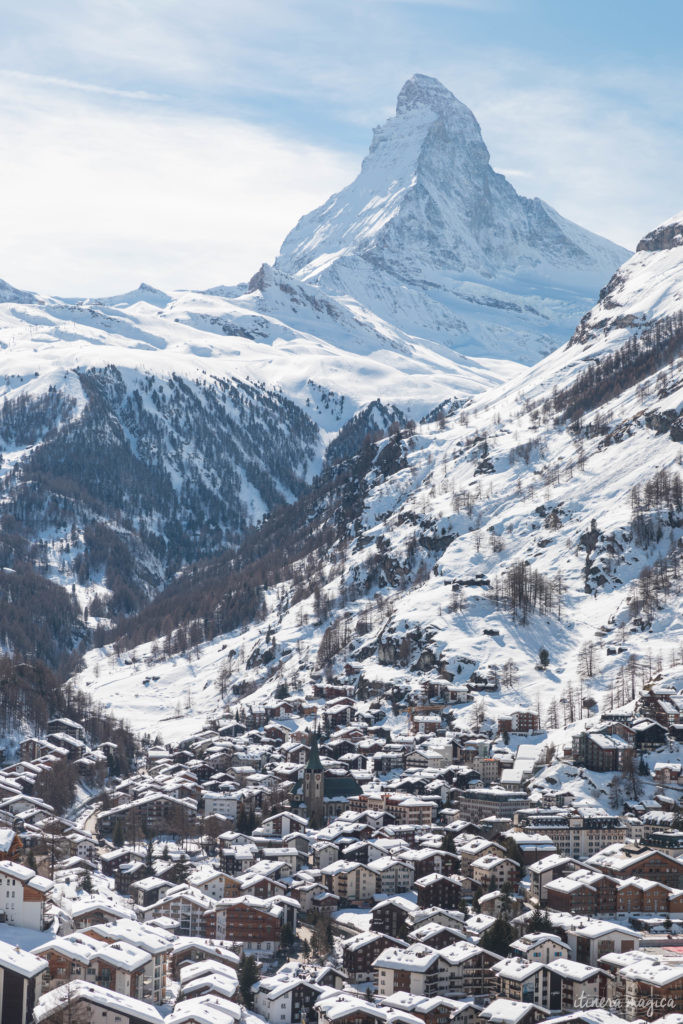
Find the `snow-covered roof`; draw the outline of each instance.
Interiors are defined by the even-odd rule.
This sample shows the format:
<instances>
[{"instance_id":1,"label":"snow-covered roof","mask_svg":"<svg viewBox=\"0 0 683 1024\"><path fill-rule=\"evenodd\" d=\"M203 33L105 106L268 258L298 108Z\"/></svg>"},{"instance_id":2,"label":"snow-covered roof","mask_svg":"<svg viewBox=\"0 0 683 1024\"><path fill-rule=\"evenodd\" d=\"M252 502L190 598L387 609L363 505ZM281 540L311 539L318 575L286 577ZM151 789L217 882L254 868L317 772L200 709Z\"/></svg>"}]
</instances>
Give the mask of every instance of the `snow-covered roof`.
<instances>
[{"instance_id":1,"label":"snow-covered roof","mask_svg":"<svg viewBox=\"0 0 683 1024\"><path fill-rule=\"evenodd\" d=\"M48 966L47 962L32 952L28 952L6 942L0 940L0 968L13 971L27 978L32 978L46 970Z\"/></svg>"},{"instance_id":2,"label":"snow-covered roof","mask_svg":"<svg viewBox=\"0 0 683 1024\"><path fill-rule=\"evenodd\" d=\"M49 1019L67 1005L69 998L72 1003L82 1001L93 1004L107 1011L133 1018L145 1024L163 1024L163 1019L159 1011L150 1004L82 980L76 980L45 993L39 1000L34 1009L34 1024L41 1024Z\"/></svg>"}]
</instances>

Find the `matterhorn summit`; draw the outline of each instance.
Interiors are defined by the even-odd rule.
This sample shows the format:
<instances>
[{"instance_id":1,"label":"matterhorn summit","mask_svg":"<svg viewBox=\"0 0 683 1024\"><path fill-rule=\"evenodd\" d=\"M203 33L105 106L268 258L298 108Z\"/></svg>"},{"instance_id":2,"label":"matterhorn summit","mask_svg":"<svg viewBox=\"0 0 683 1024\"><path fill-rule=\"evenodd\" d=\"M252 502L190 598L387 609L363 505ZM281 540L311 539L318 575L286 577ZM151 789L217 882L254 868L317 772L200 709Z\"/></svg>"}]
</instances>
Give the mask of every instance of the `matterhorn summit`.
<instances>
[{"instance_id":1,"label":"matterhorn summit","mask_svg":"<svg viewBox=\"0 0 683 1024\"><path fill-rule=\"evenodd\" d=\"M504 176L494 171L478 123L472 112L436 79L416 74L399 91L395 115L374 131L372 143L356 181L302 219L284 241L276 265L279 270L316 286L333 296L351 296L372 312L411 333L472 356L532 362L566 340L581 313L591 305L603 283L630 254L624 249L568 221L543 201L520 196Z\"/></svg>"}]
</instances>

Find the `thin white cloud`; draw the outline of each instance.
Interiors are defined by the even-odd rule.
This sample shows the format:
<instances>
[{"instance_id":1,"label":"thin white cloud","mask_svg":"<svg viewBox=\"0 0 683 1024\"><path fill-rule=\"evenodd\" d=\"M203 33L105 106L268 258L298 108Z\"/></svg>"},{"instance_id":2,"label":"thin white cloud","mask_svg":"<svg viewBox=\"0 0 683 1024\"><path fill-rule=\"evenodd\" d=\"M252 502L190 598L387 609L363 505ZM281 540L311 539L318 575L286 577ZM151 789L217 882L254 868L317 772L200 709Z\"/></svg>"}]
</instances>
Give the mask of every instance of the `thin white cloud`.
<instances>
[{"instance_id":1,"label":"thin white cloud","mask_svg":"<svg viewBox=\"0 0 683 1024\"><path fill-rule=\"evenodd\" d=\"M68 89L86 93L106 96L129 100L139 100L153 102L163 100L165 96L142 90L127 90L74 80L57 76L42 75L9 69L0 69L0 79L10 83L14 82L20 85L39 86L52 86L62 89Z\"/></svg>"},{"instance_id":2,"label":"thin white cloud","mask_svg":"<svg viewBox=\"0 0 683 1024\"><path fill-rule=\"evenodd\" d=\"M320 202L347 181L353 170L347 158L325 148L294 144L275 134L228 118L202 117L138 103L109 105L89 96L13 82L0 78L0 137L13 140L0 163L0 195L5 197L0 248L0 276L24 287L60 294L99 294L132 287L143 279L162 287L201 286L245 280L265 260L272 260L285 233L314 202Z\"/></svg>"}]
</instances>

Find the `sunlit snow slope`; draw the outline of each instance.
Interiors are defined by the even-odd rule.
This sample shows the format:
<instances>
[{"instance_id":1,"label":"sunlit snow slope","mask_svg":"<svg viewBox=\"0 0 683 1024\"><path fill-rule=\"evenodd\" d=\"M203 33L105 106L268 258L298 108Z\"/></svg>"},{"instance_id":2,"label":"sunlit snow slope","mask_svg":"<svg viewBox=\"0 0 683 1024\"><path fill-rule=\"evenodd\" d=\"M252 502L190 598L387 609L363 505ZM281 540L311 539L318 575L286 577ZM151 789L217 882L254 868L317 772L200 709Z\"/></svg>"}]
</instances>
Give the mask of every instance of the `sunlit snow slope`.
<instances>
[{"instance_id":1,"label":"sunlit snow slope","mask_svg":"<svg viewBox=\"0 0 683 1024\"><path fill-rule=\"evenodd\" d=\"M91 653L78 682L149 730L176 737L234 703L263 704L284 681L291 693L310 694L311 672L328 666L333 675L356 684L359 701L404 700L404 705L420 704L441 686L461 691L457 701L465 719L536 707L551 739L560 744L598 708L630 705L646 685L674 692L683 689L681 567L683 532L683 216L648 235L637 252L611 280L571 341L511 384L494 389L444 420L379 442L371 466L357 486L362 512L356 504L332 541L323 503L308 524L305 560L282 561L276 583L266 590L267 616L199 644L192 656L163 656L163 645L143 644L132 657L104 650ZM187 608L178 600L178 624L189 625L203 583L201 574L186 581ZM159 708L179 705L187 711L159 722ZM238 585L238 575L225 567L225 589ZM537 667L540 648L549 651L549 668ZM221 670L228 674L224 697L218 692ZM407 728L407 719L390 717L392 728Z\"/></svg>"}]
</instances>

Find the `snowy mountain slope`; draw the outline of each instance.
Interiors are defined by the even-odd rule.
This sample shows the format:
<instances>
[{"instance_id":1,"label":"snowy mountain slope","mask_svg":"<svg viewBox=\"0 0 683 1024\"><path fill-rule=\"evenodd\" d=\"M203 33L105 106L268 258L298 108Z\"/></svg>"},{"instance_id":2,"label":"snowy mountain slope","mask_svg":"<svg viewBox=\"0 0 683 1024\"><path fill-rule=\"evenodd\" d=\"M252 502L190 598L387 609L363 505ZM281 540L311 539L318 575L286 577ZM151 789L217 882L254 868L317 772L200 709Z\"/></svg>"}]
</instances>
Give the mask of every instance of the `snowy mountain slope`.
<instances>
[{"instance_id":1,"label":"snowy mountain slope","mask_svg":"<svg viewBox=\"0 0 683 1024\"><path fill-rule=\"evenodd\" d=\"M111 365L96 369L59 371L32 376L0 378L0 442L1 564L14 574L0 594L0 614L5 649L24 654L34 649L36 566L47 581L76 597L91 629L108 616L132 613L184 564L236 545L247 527L276 505L296 499L322 464L323 444L317 425L297 406L280 393L255 383L198 375L194 380L175 374L160 376ZM72 624L70 637L60 628L61 653L85 636L86 627ZM42 643L48 661L59 660L60 648Z\"/></svg>"},{"instance_id":2,"label":"snowy mountain slope","mask_svg":"<svg viewBox=\"0 0 683 1024\"><path fill-rule=\"evenodd\" d=\"M318 290L264 267L237 297L228 298L219 293L180 291L169 297L148 285L109 299L19 301L11 297L3 303L0 293L0 341L4 372L15 375L114 365L162 375L174 372L191 379L204 373L236 379L257 380L284 393L307 410L326 431L336 431L354 413L379 396L400 406L408 416L420 417L455 392L467 397L516 374L519 365L508 359L472 359L416 339L353 303L342 304ZM317 408L311 388L334 389L345 401L344 409L334 418Z\"/></svg>"},{"instance_id":3,"label":"snowy mountain slope","mask_svg":"<svg viewBox=\"0 0 683 1024\"><path fill-rule=\"evenodd\" d=\"M97 605L90 621L133 610L182 565L237 543L245 530L280 503L296 498L322 467L326 449L348 456L368 428L422 418L437 407L444 410L515 378L522 366L567 337L602 281L620 263L625 251L565 221L541 201L524 199L492 168L475 117L440 84L418 75L400 91L396 116L378 131L358 180L300 223L285 242L276 267L263 266L246 285L167 293L145 283L127 293L93 298L59 298L22 291L0 281L0 443L2 458L0 502L11 528L6 557L11 568L20 557L80 597L82 607Z\"/></svg>"},{"instance_id":4,"label":"snowy mountain slope","mask_svg":"<svg viewBox=\"0 0 683 1024\"><path fill-rule=\"evenodd\" d=\"M618 270L600 294L600 300L582 319L571 341L584 345L596 341L601 333L614 341L623 337L617 333L618 328L627 331L679 312L683 301L683 285L681 281L681 257L680 248L683 244L683 211L656 228L641 240L633 257Z\"/></svg>"},{"instance_id":5,"label":"snowy mountain slope","mask_svg":"<svg viewBox=\"0 0 683 1024\"><path fill-rule=\"evenodd\" d=\"M298 547L293 532L288 554L266 579L266 612L220 635L195 630L196 648L187 659L171 637L139 646L133 656L92 651L78 683L141 722L139 727L175 737L233 701L263 704L284 681L291 692L308 692L312 670L328 666L332 674L354 683L361 704L390 697L395 706L423 704L430 694L459 690L458 719L500 715L524 708L539 709L550 742L561 744L588 720L592 708L624 705L653 680L683 691L683 610L680 565L683 536L683 479L677 419L683 408L683 288L683 246L668 252L669 284L662 290L662 250L639 250L606 289L594 311L596 322L622 296L613 325L552 354L518 381L485 394L451 416L379 442L355 484L357 501L348 510L319 496L316 517L308 517L308 548ZM202 585L202 574L187 576L185 609L176 590L177 625L190 625ZM609 390L593 387L603 360L635 352ZM574 386L591 370L588 411L568 418ZM188 719L152 725L154 707L189 702ZM242 558L240 572L223 562L220 572L235 604L247 568ZM541 648L548 650L549 668L538 668ZM391 728L407 728L407 719L398 715ZM155 677L141 689L141 673Z\"/></svg>"},{"instance_id":6,"label":"snowy mountain slope","mask_svg":"<svg viewBox=\"0 0 683 1024\"><path fill-rule=\"evenodd\" d=\"M541 200L521 197L503 176L493 171L478 123L471 111L436 80L417 74L405 84L398 96L395 116L377 129L357 180L302 219L284 241L275 267L343 299L349 295L390 322L399 322L408 330L469 355L505 356L529 364L561 343L606 278L629 254L623 249L567 221Z\"/></svg>"}]
</instances>

